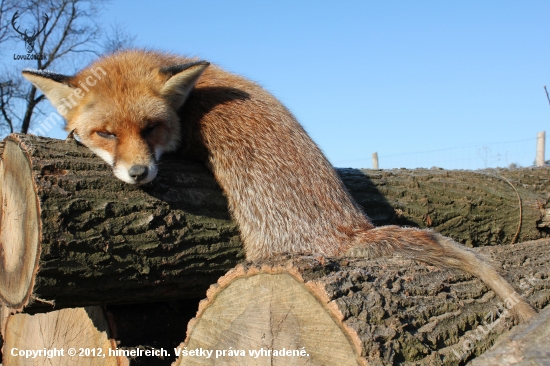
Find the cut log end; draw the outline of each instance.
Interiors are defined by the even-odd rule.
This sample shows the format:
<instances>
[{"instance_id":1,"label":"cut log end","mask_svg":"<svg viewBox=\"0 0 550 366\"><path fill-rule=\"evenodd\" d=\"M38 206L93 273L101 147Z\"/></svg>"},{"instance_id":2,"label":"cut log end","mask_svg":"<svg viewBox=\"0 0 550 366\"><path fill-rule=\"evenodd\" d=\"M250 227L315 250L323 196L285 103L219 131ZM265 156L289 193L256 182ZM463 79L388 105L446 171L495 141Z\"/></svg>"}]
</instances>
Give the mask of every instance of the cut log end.
<instances>
[{"instance_id":1,"label":"cut log end","mask_svg":"<svg viewBox=\"0 0 550 366\"><path fill-rule=\"evenodd\" d=\"M127 358L109 350L117 348L110 337L108 324L101 307L88 307L84 308L65 309L44 314L31 315L27 314L13 314L8 317L4 334L3 361L5 365L19 366L48 365L128 366L129 362Z\"/></svg>"},{"instance_id":2,"label":"cut log end","mask_svg":"<svg viewBox=\"0 0 550 366\"><path fill-rule=\"evenodd\" d=\"M181 355L174 365L206 365L209 359L188 352L197 349L208 350L214 359L248 365L263 364L270 361L274 364L354 365L400 363L453 365L470 360L488 349L500 334L514 325L510 310L516 306L516 300L508 299L503 302L478 279L461 272L429 267L402 257L386 257L367 260L344 258L329 258L309 256L285 255L268 260L242 263L217 281L207 292L207 299L201 302L196 316L188 325L187 339L179 347ZM548 241L539 241L498 248L482 248L485 254L506 263L507 277L514 287L523 289L522 294L539 309L548 304L550 286L545 267L548 260ZM528 267L517 253L530 252L531 261ZM531 280L529 287L523 282L527 277Z\"/></svg>"},{"instance_id":3,"label":"cut log end","mask_svg":"<svg viewBox=\"0 0 550 366\"><path fill-rule=\"evenodd\" d=\"M37 268L40 246L39 242L40 234L40 224L39 205L33 182L29 158L27 151L29 147L19 142L16 138L11 139L7 138L0 165L0 258L0 300L6 305L13 309L22 309L28 302L32 292L34 277Z\"/></svg>"},{"instance_id":4,"label":"cut log end","mask_svg":"<svg viewBox=\"0 0 550 366\"><path fill-rule=\"evenodd\" d=\"M273 274L262 273L254 275L232 279L227 287L219 286L218 290L210 293L208 304L203 304L200 319L189 327L187 343L180 346L180 350L206 349L216 351L217 360L230 362L236 357L245 364L252 365L270 359L276 364L299 364L303 363L343 365L361 365L357 353L357 348L331 312L299 281L288 273ZM181 357L174 365L207 365L210 360L197 357Z\"/></svg>"}]
</instances>

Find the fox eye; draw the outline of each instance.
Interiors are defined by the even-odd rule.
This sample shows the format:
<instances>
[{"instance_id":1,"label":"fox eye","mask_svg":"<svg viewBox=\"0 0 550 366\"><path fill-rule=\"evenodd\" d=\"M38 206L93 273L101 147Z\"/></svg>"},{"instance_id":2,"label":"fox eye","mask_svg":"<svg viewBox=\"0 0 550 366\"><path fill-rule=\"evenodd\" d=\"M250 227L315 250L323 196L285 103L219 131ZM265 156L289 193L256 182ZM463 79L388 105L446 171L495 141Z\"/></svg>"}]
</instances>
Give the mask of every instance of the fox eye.
<instances>
[{"instance_id":1,"label":"fox eye","mask_svg":"<svg viewBox=\"0 0 550 366\"><path fill-rule=\"evenodd\" d=\"M96 131L96 134L101 137L103 138L110 139L115 139L116 137L116 135L105 131Z\"/></svg>"},{"instance_id":2,"label":"fox eye","mask_svg":"<svg viewBox=\"0 0 550 366\"><path fill-rule=\"evenodd\" d=\"M148 126L142 130L142 136L147 137L153 132L158 125L158 123L155 123Z\"/></svg>"}]
</instances>

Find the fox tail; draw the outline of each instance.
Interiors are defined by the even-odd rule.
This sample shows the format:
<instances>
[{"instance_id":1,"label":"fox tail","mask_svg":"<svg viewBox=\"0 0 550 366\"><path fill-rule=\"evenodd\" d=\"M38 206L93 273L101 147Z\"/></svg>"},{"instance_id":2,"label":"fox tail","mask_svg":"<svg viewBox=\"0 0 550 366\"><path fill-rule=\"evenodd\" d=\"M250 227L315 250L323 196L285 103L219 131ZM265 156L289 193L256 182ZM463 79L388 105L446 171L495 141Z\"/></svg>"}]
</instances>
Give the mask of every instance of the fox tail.
<instances>
[{"instance_id":1,"label":"fox tail","mask_svg":"<svg viewBox=\"0 0 550 366\"><path fill-rule=\"evenodd\" d=\"M396 226L384 226L358 233L356 244L349 249L344 255L367 257L377 257L396 253L434 266L459 269L478 277L502 299L506 302L514 304L511 310L513 315L521 322L528 319L537 313L533 307L515 291L513 287L501 276L497 272L488 259L464 246L457 243L451 239L431 231L411 228L404 228Z\"/></svg>"}]
</instances>

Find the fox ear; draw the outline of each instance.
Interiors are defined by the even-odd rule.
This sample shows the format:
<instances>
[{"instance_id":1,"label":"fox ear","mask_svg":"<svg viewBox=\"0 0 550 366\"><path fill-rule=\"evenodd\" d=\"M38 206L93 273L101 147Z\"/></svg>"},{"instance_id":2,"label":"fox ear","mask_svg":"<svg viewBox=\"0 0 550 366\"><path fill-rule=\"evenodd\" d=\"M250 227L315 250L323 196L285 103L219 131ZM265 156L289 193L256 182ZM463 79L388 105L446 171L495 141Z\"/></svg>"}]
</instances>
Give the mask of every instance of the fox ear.
<instances>
[{"instance_id":1,"label":"fox ear","mask_svg":"<svg viewBox=\"0 0 550 366\"><path fill-rule=\"evenodd\" d=\"M202 61L195 62L172 66L160 69L160 72L171 76L165 83L161 90L161 94L172 102L175 109L177 109L182 106L197 81L205 69L209 66L209 62Z\"/></svg>"},{"instance_id":2,"label":"fox ear","mask_svg":"<svg viewBox=\"0 0 550 366\"><path fill-rule=\"evenodd\" d=\"M56 108L62 104L62 100L70 96L70 94L75 90L66 83L71 77L47 71L41 70L26 69L22 71L22 75L44 93L44 94Z\"/></svg>"}]
</instances>

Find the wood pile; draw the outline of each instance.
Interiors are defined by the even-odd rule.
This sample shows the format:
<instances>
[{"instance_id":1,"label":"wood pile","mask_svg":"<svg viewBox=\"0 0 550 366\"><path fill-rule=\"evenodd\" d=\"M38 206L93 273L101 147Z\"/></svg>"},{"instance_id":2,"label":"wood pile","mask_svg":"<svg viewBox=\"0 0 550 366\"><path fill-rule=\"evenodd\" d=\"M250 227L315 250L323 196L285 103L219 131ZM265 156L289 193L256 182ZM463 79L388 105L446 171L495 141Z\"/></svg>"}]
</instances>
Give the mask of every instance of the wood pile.
<instances>
[{"instance_id":1,"label":"wood pile","mask_svg":"<svg viewBox=\"0 0 550 366\"><path fill-rule=\"evenodd\" d=\"M489 349L498 337L515 323L506 313L514 299L503 302L478 280L461 272L438 269L398 257L370 259L328 258L312 255L283 255L261 262L245 262L237 226L228 215L226 200L210 173L201 165L168 157L161 163L161 171L153 183L143 186L131 186L113 177L110 167L74 140L64 141L12 133L0 146L0 286L2 350L2 365L168 365L255 364L380 365L462 365ZM474 248L489 257L507 278L538 310L550 304L550 240L546 239L550 221L546 207L550 187L549 168L486 171L402 170L380 171L338 170L348 189L376 224L397 224L431 228Z\"/></svg>"}]
</instances>

